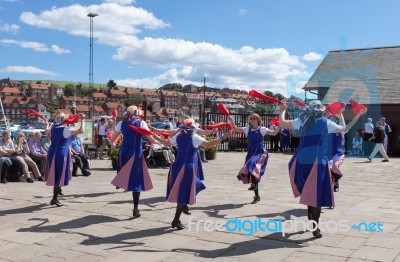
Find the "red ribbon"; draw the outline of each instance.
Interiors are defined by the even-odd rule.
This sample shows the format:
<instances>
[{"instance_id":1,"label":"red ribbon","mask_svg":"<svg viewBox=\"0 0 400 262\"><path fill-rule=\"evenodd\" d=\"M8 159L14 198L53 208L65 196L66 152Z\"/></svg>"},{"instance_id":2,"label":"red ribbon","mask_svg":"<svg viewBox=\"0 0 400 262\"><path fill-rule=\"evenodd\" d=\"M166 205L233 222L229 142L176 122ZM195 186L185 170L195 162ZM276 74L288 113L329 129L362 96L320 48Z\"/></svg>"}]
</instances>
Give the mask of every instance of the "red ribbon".
<instances>
[{"instance_id":1,"label":"red ribbon","mask_svg":"<svg viewBox=\"0 0 400 262\"><path fill-rule=\"evenodd\" d=\"M77 123L81 114L82 113L77 113L79 114L76 114L65 119L60 123L62 124L73 124Z\"/></svg>"},{"instance_id":2,"label":"red ribbon","mask_svg":"<svg viewBox=\"0 0 400 262\"><path fill-rule=\"evenodd\" d=\"M135 126L131 124L130 123L129 128L132 130L138 133L143 136L151 136L152 134L152 132L146 129L140 128Z\"/></svg>"},{"instance_id":3,"label":"red ribbon","mask_svg":"<svg viewBox=\"0 0 400 262\"><path fill-rule=\"evenodd\" d=\"M297 99L293 99L292 102L294 102L296 105L302 109L305 109L306 108L306 104L301 101Z\"/></svg>"},{"instance_id":4,"label":"red ribbon","mask_svg":"<svg viewBox=\"0 0 400 262\"><path fill-rule=\"evenodd\" d=\"M273 119L272 117L269 121L269 123L275 125L275 126L279 126L279 119L275 117Z\"/></svg>"},{"instance_id":5,"label":"red ribbon","mask_svg":"<svg viewBox=\"0 0 400 262\"><path fill-rule=\"evenodd\" d=\"M273 97L268 96L264 94L260 93L259 92L255 90L251 90L250 92L249 90L249 95L265 101L275 103L281 104L283 103L279 100Z\"/></svg>"},{"instance_id":6,"label":"red ribbon","mask_svg":"<svg viewBox=\"0 0 400 262\"><path fill-rule=\"evenodd\" d=\"M224 104L220 102L218 105L217 109L219 113L221 113L225 115L230 115L230 113L228 109L226 108L225 104Z\"/></svg>"},{"instance_id":7,"label":"red ribbon","mask_svg":"<svg viewBox=\"0 0 400 262\"><path fill-rule=\"evenodd\" d=\"M232 130L232 127L230 123L225 122L221 122L213 125L205 125L205 128L208 129L212 129L219 128L217 129L222 130L225 126L228 130Z\"/></svg>"},{"instance_id":8,"label":"red ribbon","mask_svg":"<svg viewBox=\"0 0 400 262\"><path fill-rule=\"evenodd\" d=\"M26 114L31 115L33 115L45 121L45 122L47 121L45 117L36 111L35 110L27 109L26 112Z\"/></svg>"},{"instance_id":9,"label":"red ribbon","mask_svg":"<svg viewBox=\"0 0 400 262\"><path fill-rule=\"evenodd\" d=\"M334 115L338 114L341 110L345 108L346 104L342 102L334 102L326 106L325 112L330 115Z\"/></svg>"},{"instance_id":10,"label":"red ribbon","mask_svg":"<svg viewBox=\"0 0 400 262\"><path fill-rule=\"evenodd\" d=\"M352 108L354 114L358 114L360 111L366 109L364 110L368 109L363 105L358 103L352 99L348 100L350 101Z\"/></svg>"}]
</instances>

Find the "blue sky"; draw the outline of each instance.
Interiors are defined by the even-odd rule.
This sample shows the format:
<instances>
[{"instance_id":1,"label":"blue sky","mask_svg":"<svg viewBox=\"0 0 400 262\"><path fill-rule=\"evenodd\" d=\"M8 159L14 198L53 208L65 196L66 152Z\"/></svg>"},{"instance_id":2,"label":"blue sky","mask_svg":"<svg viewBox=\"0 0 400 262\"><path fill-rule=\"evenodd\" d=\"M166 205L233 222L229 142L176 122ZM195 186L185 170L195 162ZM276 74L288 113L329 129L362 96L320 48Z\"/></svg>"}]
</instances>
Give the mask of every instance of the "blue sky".
<instances>
[{"instance_id":1,"label":"blue sky","mask_svg":"<svg viewBox=\"0 0 400 262\"><path fill-rule=\"evenodd\" d=\"M119 85L144 88L157 88L168 83L194 84L202 85L205 76L210 87L227 87L246 90L254 89L284 94L301 92L301 88L311 75L328 51L333 50L400 45L400 15L400 1L380 1L374 0L356 1L340 0L334 1L284 0L280 1L258 0L128 0L81 1L66 0L0 0L0 78L72 81L87 83L89 79L89 19L86 15L91 12L99 14L94 20L94 83L105 83L111 78Z\"/></svg>"}]
</instances>

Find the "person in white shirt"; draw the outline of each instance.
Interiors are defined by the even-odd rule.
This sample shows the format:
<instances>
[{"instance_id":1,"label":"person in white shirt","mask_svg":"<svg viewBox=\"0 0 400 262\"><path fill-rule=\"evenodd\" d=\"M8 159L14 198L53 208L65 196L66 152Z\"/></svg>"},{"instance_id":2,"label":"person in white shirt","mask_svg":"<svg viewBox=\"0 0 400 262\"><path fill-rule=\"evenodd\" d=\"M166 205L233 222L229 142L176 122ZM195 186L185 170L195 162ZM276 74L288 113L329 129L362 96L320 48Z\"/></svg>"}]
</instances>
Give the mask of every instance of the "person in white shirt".
<instances>
[{"instance_id":1,"label":"person in white shirt","mask_svg":"<svg viewBox=\"0 0 400 262\"><path fill-rule=\"evenodd\" d=\"M386 154L388 151L388 139L389 133L393 132L392 131L391 127L386 123L386 119L385 117L381 117L381 121L382 127L384 131L385 135L384 142L384 147Z\"/></svg>"},{"instance_id":2,"label":"person in white shirt","mask_svg":"<svg viewBox=\"0 0 400 262\"><path fill-rule=\"evenodd\" d=\"M105 118L101 118L99 123L97 125L95 130L97 139L96 143L97 147L96 151L98 159L103 159L103 151L106 146L107 128L107 122Z\"/></svg>"},{"instance_id":3,"label":"person in white shirt","mask_svg":"<svg viewBox=\"0 0 400 262\"><path fill-rule=\"evenodd\" d=\"M363 138L364 142L363 144L364 148L364 153L365 155L369 155L371 153L374 146L372 142L370 142L370 139L373 135L374 126L372 123L372 119L368 117L367 121L364 126L364 134Z\"/></svg>"}]
</instances>

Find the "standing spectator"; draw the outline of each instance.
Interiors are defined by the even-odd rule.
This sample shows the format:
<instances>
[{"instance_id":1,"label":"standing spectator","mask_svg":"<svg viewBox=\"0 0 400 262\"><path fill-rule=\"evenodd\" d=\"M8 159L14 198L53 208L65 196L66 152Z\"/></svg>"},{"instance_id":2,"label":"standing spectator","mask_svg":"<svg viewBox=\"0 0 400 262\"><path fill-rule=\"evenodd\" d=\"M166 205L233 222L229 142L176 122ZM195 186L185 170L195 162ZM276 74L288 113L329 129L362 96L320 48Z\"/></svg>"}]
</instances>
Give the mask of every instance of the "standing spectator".
<instances>
[{"instance_id":1,"label":"standing spectator","mask_svg":"<svg viewBox=\"0 0 400 262\"><path fill-rule=\"evenodd\" d=\"M384 149L387 154L388 151L388 139L389 133L393 132L392 131L391 127L386 123L386 119L385 117L381 117L381 121L382 127L384 131L385 135L384 141L383 145L384 143Z\"/></svg>"},{"instance_id":2,"label":"standing spectator","mask_svg":"<svg viewBox=\"0 0 400 262\"><path fill-rule=\"evenodd\" d=\"M363 143L364 147L364 153L365 155L369 155L371 153L372 149L372 142L370 142L370 139L373 135L374 126L373 126L371 118L368 118L364 128L364 142L366 143Z\"/></svg>"},{"instance_id":3,"label":"standing spectator","mask_svg":"<svg viewBox=\"0 0 400 262\"><path fill-rule=\"evenodd\" d=\"M27 182L33 183L34 181L35 180L30 177L29 171L29 167L31 168L35 179L39 181L43 181L43 177L41 175L36 163L28 155L30 151L25 136L21 131L17 136L16 138L16 142L15 149L16 147L17 156L16 156L19 160L22 166L23 175Z\"/></svg>"},{"instance_id":4,"label":"standing spectator","mask_svg":"<svg viewBox=\"0 0 400 262\"><path fill-rule=\"evenodd\" d=\"M29 155L33 161L34 160L37 163L39 163L38 167L41 174L44 175L44 169L46 164L47 156L47 152L44 147L41 141L41 136L40 132L36 132L33 137L29 139L28 144L30 152Z\"/></svg>"},{"instance_id":5,"label":"standing spectator","mask_svg":"<svg viewBox=\"0 0 400 262\"><path fill-rule=\"evenodd\" d=\"M172 124L172 128L170 130L175 129L178 127L176 126L178 122L178 118L177 117L173 117Z\"/></svg>"},{"instance_id":6,"label":"standing spectator","mask_svg":"<svg viewBox=\"0 0 400 262\"><path fill-rule=\"evenodd\" d=\"M97 140L96 143L97 147L96 152L97 152L97 156L99 159L103 159L103 152L104 148L106 145L107 124L106 120L105 118L101 118L95 129L95 132Z\"/></svg>"},{"instance_id":7,"label":"standing spectator","mask_svg":"<svg viewBox=\"0 0 400 262\"><path fill-rule=\"evenodd\" d=\"M362 154L363 146L363 141L362 139L359 131L357 131L355 137L353 138L352 145L352 154L355 155L364 155Z\"/></svg>"},{"instance_id":8,"label":"standing spectator","mask_svg":"<svg viewBox=\"0 0 400 262\"><path fill-rule=\"evenodd\" d=\"M74 160L75 164L73 166L72 176L76 176L77 171L78 167L81 170L83 176L88 176L91 174L89 166L89 159L88 155L84 154L84 150L82 142L79 136L75 135L76 136L72 136L71 147L72 156Z\"/></svg>"},{"instance_id":9,"label":"standing spectator","mask_svg":"<svg viewBox=\"0 0 400 262\"><path fill-rule=\"evenodd\" d=\"M378 121L374 129L373 136L369 139L370 141L373 140L375 144L375 146L372 152L368 157L368 160L371 162L374 157L377 154L378 150L383 157L385 159L381 161L384 162L389 162L389 159L384 148L383 143L385 135L383 130L382 125L380 121Z\"/></svg>"},{"instance_id":10,"label":"standing spectator","mask_svg":"<svg viewBox=\"0 0 400 262\"><path fill-rule=\"evenodd\" d=\"M279 148L279 144L280 136L276 135L272 135L274 136L269 136L270 140L270 150L276 153ZM270 124L269 129L270 131L274 131L278 129L275 125L276 124L272 124L274 123Z\"/></svg>"}]
</instances>

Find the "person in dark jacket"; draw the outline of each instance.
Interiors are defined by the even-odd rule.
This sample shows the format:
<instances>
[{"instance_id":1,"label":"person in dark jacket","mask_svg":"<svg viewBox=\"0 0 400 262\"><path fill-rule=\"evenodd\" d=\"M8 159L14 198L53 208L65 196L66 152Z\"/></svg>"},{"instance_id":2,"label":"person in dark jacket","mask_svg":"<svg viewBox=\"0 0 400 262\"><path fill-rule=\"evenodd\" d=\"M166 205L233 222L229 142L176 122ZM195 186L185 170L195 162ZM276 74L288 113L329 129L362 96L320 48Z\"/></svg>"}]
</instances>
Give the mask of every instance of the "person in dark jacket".
<instances>
[{"instance_id":1,"label":"person in dark jacket","mask_svg":"<svg viewBox=\"0 0 400 262\"><path fill-rule=\"evenodd\" d=\"M368 161L369 159L370 163L377 153L379 151L383 158L382 162L389 162L389 159L385 151L383 143L384 142L385 134L380 121L377 121L375 127L373 131L373 135L369 140L369 141L373 141L375 144L375 146L372 152L368 157Z\"/></svg>"}]
</instances>

